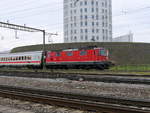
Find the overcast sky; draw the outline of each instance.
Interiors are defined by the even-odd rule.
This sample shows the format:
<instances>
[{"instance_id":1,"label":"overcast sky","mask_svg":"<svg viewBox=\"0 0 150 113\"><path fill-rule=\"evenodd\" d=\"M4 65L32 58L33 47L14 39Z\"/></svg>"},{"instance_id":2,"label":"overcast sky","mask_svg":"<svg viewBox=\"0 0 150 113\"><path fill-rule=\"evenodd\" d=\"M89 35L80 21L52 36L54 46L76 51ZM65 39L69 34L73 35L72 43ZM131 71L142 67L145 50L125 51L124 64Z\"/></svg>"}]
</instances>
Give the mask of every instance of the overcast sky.
<instances>
[{"instance_id":1,"label":"overcast sky","mask_svg":"<svg viewBox=\"0 0 150 113\"><path fill-rule=\"evenodd\" d=\"M26 26L37 27L37 28L46 29L48 33L49 32L56 33L56 32L60 35L58 36L53 36L50 42L46 42L49 43L63 42L63 0L1 0L0 3L0 21L5 22L8 20L11 23L23 25L26 24ZM150 1L148 0L112 0L113 12L113 35L114 37L126 34L130 32L131 31L134 35L134 41L137 42L144 42L149 43L150 41L150 19L149 21L150 15ZM26 45L33 44L42 43L42 34L40 33L34 33L18 32L17 36L20 38L18 39L15 38L15 31L13 30L9 30L2 28L0 28L0 51L7 50L16 46ZM49 36L48 35L46 41L47 39L48 41Z\"/></svg>"}]
</instances>

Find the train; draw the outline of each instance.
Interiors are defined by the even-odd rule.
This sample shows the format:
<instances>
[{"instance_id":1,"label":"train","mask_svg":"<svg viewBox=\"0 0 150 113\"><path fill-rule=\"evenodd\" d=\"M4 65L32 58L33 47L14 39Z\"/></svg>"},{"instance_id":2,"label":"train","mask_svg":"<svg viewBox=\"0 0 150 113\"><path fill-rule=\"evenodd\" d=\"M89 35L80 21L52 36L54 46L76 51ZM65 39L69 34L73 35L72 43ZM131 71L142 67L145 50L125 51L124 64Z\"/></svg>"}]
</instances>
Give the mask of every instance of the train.
<instances>
[{"instance_id":1,"label":"train","mask_svg":"<svg viewBox=\"0 0 150 113\"><path fill-rule=\"evenodd\" d=\"M44 66L49 69L98 69L102 70L107 69L112 65L111 61L109 59L109 54L108 50L99 47L95 47L95 48L69 49L52 51L48 51L44 52L40 51L22 52L16 53L0 54L0 67L16 67L18 68L25 67L34 69L39 68L43 68L43 66Z\"/></svg>"}]
</instances>

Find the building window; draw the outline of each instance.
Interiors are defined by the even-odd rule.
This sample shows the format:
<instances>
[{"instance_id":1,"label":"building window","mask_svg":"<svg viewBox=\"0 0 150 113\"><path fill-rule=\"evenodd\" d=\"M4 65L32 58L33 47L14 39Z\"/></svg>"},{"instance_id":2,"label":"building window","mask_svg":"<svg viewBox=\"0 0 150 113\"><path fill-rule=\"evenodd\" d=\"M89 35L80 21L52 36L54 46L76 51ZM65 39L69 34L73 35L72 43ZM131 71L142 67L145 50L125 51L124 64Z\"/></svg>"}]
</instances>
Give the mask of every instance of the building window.
<instances>
[{"instance_id":1,"label":"building window","mask_svg":"<svg viewBox=\"0 0 150 113\"><path fill-rule=\"evenodd\" d=\"M94 12L94 8L92 8L92 12Z\"/></svg>"},{"instance_id":2,"label":"building window","mask_svg":"<svg viewBox=\"0 0 150 113\"><path fill-rule=\"evenodd\" d=\"M92 22L92 26L94 26L94 22Z\"/></svg>"},{"instance_id":3,"label":"building window","mask_svg":"<svg viewBox=\"0 0 150 113\"><path fill-rule=\"evenodd\" d=\"M107 2L105 2L105 7L107 7Z\"/></svg>"},{"instance_id":4,"label":"building window","mask_svg":"<svg viewBox=\"0 0 150 113\"><path fill-rule=\"evenodd\" d=\"M72 2L70 5L71 9L72 7Z\"/></svg>"},{"instance_id":5,"label":"building window","mask_svg":"<svg viewBox=\"0 0 150 113\"><path fill-rule=\"evenodd\" d=\"M88 23L86 22L88 21L85 21L85 25L86 27Z\"/></svg>"},{"instance_id":6,"label":"building window","mask_svg":"<svg viewBox=\"0 0 150 113\"><path fill-rule=\"evenodd\" d=\"M74 30L74 34L78 33L76 32L78 31Z\"/></svg>"},{"instance_id":7,"label":"building window","mask_svg":"<svg viewBox=\"0 0 150 113\"><path fill-rule=\"evenodd\" d=\"M87 1L85 1L84 4L87 5Z\"/></svg>"},{"instance_id":8,"label":"building window","mask_svg":"<svg viewBox=\"0 0 150 113\"><path fill-rule=\"evenodd\" d=\"M84 11L87 12L87 8L85 8Z\"/></svg>"},{"instance_id":9,"label":"building window","mask_svg":"<svg viewBox=\"0 0 150 113\"><path fill-rule=\"evenodd\" d=\"M83 36L79 37L82 39L80 40L83 40Z\"/></svg>"},{"instance_id":10,"label":"building window","mask_svg":"<svg viewBox=\"0 0 150 113\"><path fill-rule=\"evenodd\" d=\"M92 19L94 19L94 15L92 15Z\"/></svg>"},{"instance_id":11,"label":"building window","mask_svg":"<svg viewBox=\"0 0 150 113\"><path fill-rule=\"evenodd\" d=\"M72 16L70 18L71 21L73 21Z\"/></svg>"},{"instance_id":12,"label":"building window","mask_svg":"<svg viewBox=\"0 0 150 113\"><path fill-rule=\"evenodd\" d=\"M102 9L102 13L104 13L104 9Z\"/></svg>"},{"instance_id":13,"label":"building window","mask_svg":"<svg viewBox=\"0 0 150 113\"><path fill-rule=\"evenodd\" d=\"M97 7L96 10L97 14L99 11L99 9Z\"/></svg>"},{"instance_id":14,"label":"building window","mask_svg":"<svg viewBox=\"0 0 150 113\"><path fill-rule=\"evenodd\" d=\"M96 20L100 19L99 18L98 14L97 16L96 14Z\"/></svg>"},{"instance_id":15,"label":"building window","mask_svg":"<svg viewBox=\"0 0 150 113\"><path fill-rule=\"evenodd\" d=\"M82 7L80 10L80 13L84 12L83 11Z\"/></svg>"},{"instance_id":16,"label":"building window","mask_svg":"<svg viewBox=\"0 0 150 113\"><path fill-rule=\"evenodd\" d=\"M72 14L72 9L70 12L71 16Z\"/></svg>"},{"instance_id":17,"label":"building window","mask_svg":"<svg viewBox=\"0 0 150 113\"><path fill-rule=\"evenodd\" d=\"M96 25L99 26L99 22L96 22Z\"/></svg>"},{"instance_id":18,"label":"building window","mask_svg":"<svg viewBox=\"0 0 150 113\"><path fill-rule=\"evenodd\" d=\"M86 20L88 18L86 14L85 17Z\"/></svg>"},{"instance_id":19,"label":"building window","mask_svg":"<svg viewBox=\"0 0 150 113\"><path fill-rule=\"evenodd\" d=\"M106 34L108 34L108 30L106 28Z\"/></svg>"},{"instance_id":20,"label":"building window","mask_svg":"<svg viewBox=\"0 0 150 113\"><path fill-rule=\"evenodd\" d=\"M94 1L92 0L91 4L94 5Z\"/></svg>"},{"instance_id":21,"label":"building window","mask_svg":"<svg viewBox=\"0 0 150 113\"><path fill-rule=\"evenodd\" d=\"M80 6L84 5L83 4L82 0L81 2L80 0Z\"/></svg>"},{"instance_id":22,"label":"building window","mask_svg":"<svg viewBox=\"0 0 150 113\"><path fill-rule=\"evenodd\" d=\"M80 26L83 26L83 22L80 22Z\"/></svg>"},{"instance_id":23,"label":"building window","mask_svg":"<svg viewBox=\"0 0 150 113\"><path fill-rule=\"evenodd\" d=\"M104 19L104 14L102 17L103 21Z\"/></svg>"},{"instance_id":24,"label":"building window","mask_svg":"<svg viewBox=\"0 0 150 113\"><path fill-rule=\"evenodd\" d=\"M74 16L74 21L76 21L76 16Z\"/></svg>"},{"instance_id":25,"label":"building window","mask_svg":"<svg viewBox=\"0 0 150 113\"><path fill-rule=\"evenodd\" d=\"M106 27L108 27L108 23L106 23Z\"/></svg>"},{"instance_id":26,"label":"building window","mask_svg":"<svg viewBox=\"0 0 150 113\"><path fill-rule=\"evenodd\" d=\"M88 29L85 29L85 33L88 33Z\"/></svg>"},{"instance_id":27,"label":"building window","mask_svg":"<svg viewBox=\"0 0 150 113\"><path fill-rule=\"evenodd\" d=\"M80 17L81 21L83 18L82 14Z\"/></svg>"},{"instance_id":28,"label":"building window","mask_svg":"<svg viewBox=\"0 0 150 113\"><path fill-rule=\"evenodd\" d=\"M77 37L75 35L74 40L77 40Z\"/></svg>"},{"instance_id":29,"label":"building window","mask_svg":"<svg viewBox=\"0 0 150 113\"><path fill-rule=\"evenodd\" d=\"M92 29L92 33L95 33L95 31L96 30Z\"/></svg>"},{"instance_id":30,"label":"building window","mask_svg":"<svg viewBox=\"0 0 150 113\"><path fill-rule=\"evenodd\" d=\"M86 34L85 39L86 40L88 40L88 36Z\"/></svg>"},{"instance_id":31,"label":"building window","mask_svg":"<svg viewBox=\"0 0 150 113\"><path fill-rule=\"evenodd\" d=\"M96 1L96 5L98 6L98 1Z\"/></svg>"},{"instance_id":32,"label":"building window","mask_svg":"<svg viewBox=\"0 0 150 113\"><path fill-rule=\"evenodd\" d=\"M83 33L83 29L80 29L80 33Z\"/></svg>"},{"instance_id":33,"label":"building window","mask_svg":"<svg viewBox=\"0 0 150 113\"><path fill-rule=\"evenodd\" d=\"M102 24L103 27L105 27L104 21Z\"/></svg>"},{"instance_id":34,"label":"building window","mask_svg":"<svg viewBox=\"0 0 150 113\"><path fill-rule=\"evenodd\" d=\"M96 40L99 40L99 36L95 37L98 39Z\"/></svg>"},{"instance_id":35,"label":"building window","mask_svg":"<svg viewBox=\"0 0 150 113\"><path fill-rule=\"evenodd\" d=\"M103 40L105 40L105 36L103 36Z\"/></svg>"},{"instance_id":36,"label":"building window","mask_svg":"<svg viewBox=\"0 0 150 113\"><path fill-rule=\"evenodd\" d=\"M96 33L99 33L99 29L96 29Z\"/></svg>"},{"instance_id":37,"label":"building window","mask_svg":"<svg viewBox=\"0 0 150 113\"><path fill-rule=\"evenodd\" d=\"M102 29L103 34L106 32L104 31L106 30Z\"/></svg>"},{"instance_id":38,"label":"building window","mask_svg":"<svg viewBox=\"0 0 150 113\"><path fill-rule=\"evenodd\" d=\"M90 40L95 41L95 36L92 36L92 39Z\"/></svg>"},{"instance_id":39,"label":"building window","mask_svg":"<svg viewBox=\"0 0 150 113\"><path fill-rule=\"evenodd\" d=\"M102 7L104 7L104 2L102 2Z\"/></svg>"}]
</instances>

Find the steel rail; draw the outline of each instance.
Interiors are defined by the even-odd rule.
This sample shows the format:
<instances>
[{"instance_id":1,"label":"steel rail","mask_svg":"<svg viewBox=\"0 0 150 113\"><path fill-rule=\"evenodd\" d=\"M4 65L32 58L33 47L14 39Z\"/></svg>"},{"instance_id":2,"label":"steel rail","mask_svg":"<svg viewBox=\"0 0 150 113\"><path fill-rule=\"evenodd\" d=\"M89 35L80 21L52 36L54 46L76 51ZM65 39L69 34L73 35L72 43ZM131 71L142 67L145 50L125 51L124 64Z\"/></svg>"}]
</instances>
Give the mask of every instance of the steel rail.
<instances>
[{"instance_id":1,"label":"steel rail","mask_svg":"<svg viewBox=\"0 0 150 113\"><path fill-rule=\"evenodd\" d=\"M104 111L110 113L134 113L150 113L150 101L142 100L138 100L120 99L108 97L91 96L78 94L66 93L59 92L49 91L38 89L22 88L7 86L0 86L0 96L18 99L31 101L46 104L56 105L59 106L68 107L80 109L87 110Z\"/></svg>"}]
</instances>

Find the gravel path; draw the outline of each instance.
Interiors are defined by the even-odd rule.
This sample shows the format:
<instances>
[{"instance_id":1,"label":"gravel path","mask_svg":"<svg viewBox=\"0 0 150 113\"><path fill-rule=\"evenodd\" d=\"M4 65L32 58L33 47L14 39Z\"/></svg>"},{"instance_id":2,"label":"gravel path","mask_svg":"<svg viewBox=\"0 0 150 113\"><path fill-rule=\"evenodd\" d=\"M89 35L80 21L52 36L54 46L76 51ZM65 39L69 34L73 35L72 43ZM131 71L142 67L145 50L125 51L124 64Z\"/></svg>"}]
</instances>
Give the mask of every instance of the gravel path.
<instances>
[{"instance_id":1,"label":"gravel path","mask_svg":"<svg viewBox=\"0 0 150 113\"><path fill-rule=\"evenodd\" d=\"M95 82L81 81L83 82L77 81L73 81L65 79L45 79L27 78L9 77L0 77L0 85L2 85L19 86L30 88L38 88L48 90L59 91L66 92L70 92L84 94L95 95L99 95L115 97L127 98L136 99L145 99L150 101L150 85L143 85L129 84L125 84L119 83L121 84L115 83L111 83Z\"/></svg>"}]
</instances>

